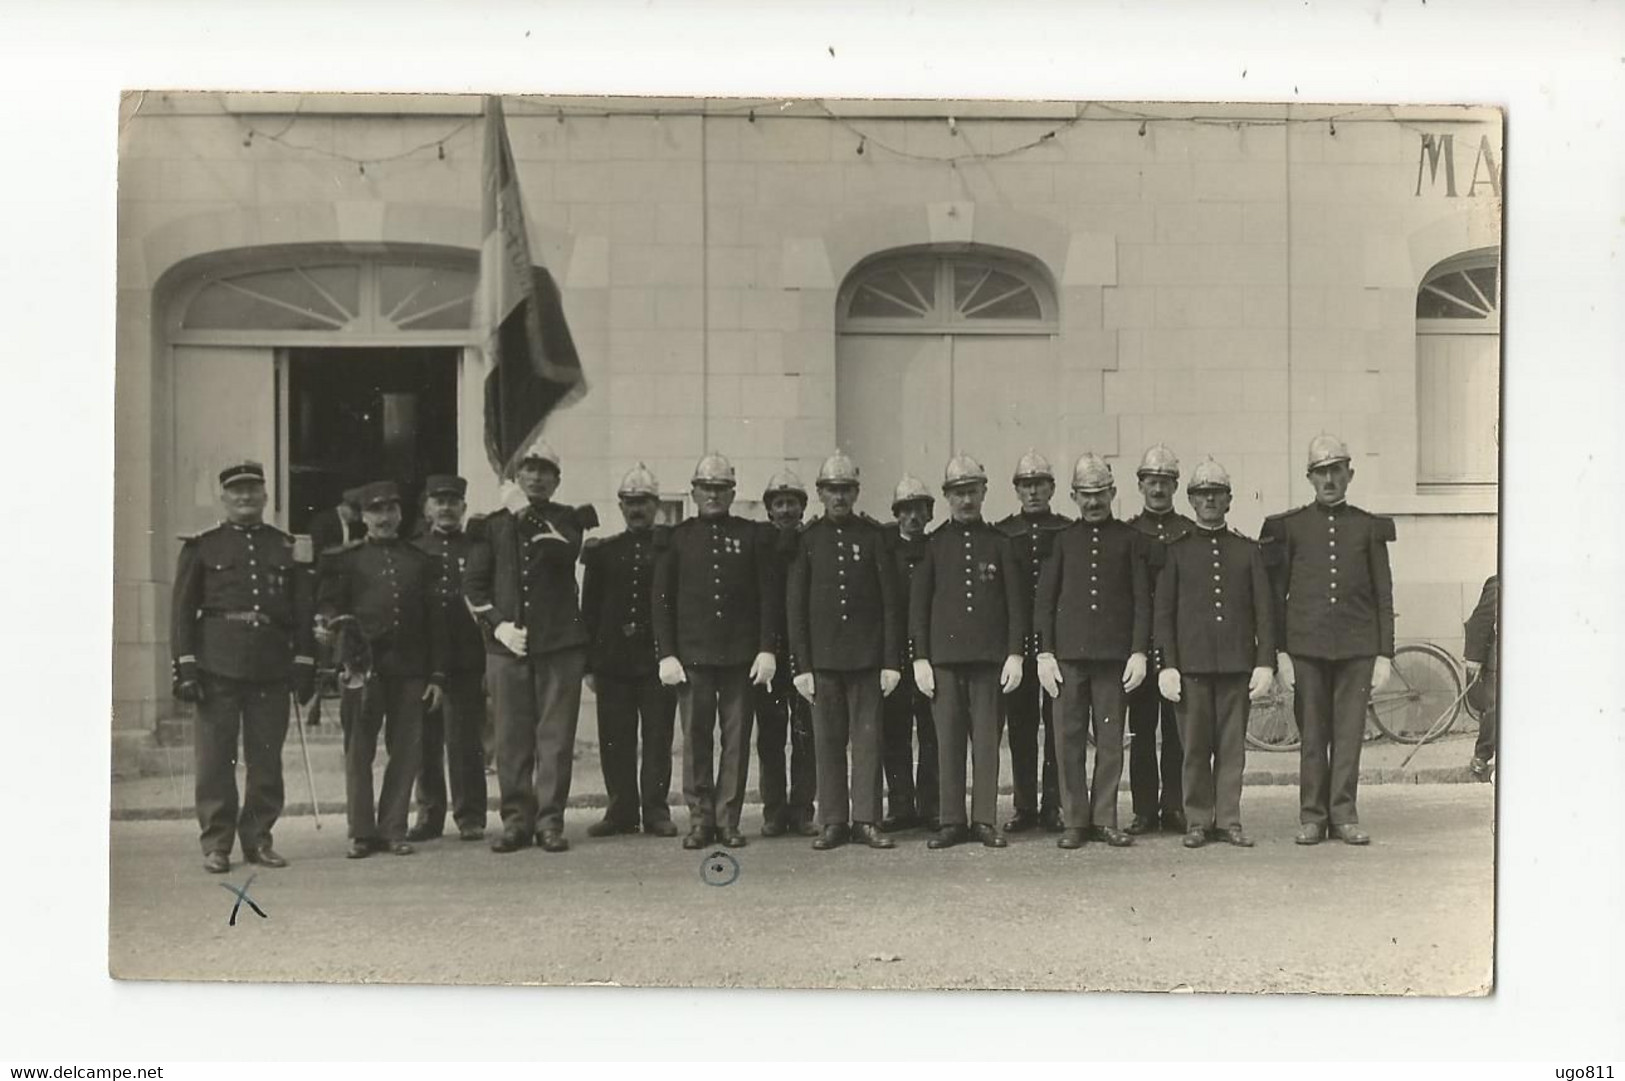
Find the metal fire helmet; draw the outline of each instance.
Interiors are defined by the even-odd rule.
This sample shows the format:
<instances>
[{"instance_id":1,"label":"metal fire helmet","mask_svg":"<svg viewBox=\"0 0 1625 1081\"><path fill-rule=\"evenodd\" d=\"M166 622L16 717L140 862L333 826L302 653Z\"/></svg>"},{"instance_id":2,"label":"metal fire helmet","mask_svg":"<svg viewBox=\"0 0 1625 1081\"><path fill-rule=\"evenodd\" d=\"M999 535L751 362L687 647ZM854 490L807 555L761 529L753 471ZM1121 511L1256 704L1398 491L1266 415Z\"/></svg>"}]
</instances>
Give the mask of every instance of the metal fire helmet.
<instances>
[{"instance_id":1,"label":"metal fire helmet","mask_svg":"<svg viewBox=\"0 0 1625 1081\"><path fill-rule=\"evenodd\" d=\"M640 460L636 465L625 474L620 482L617 495L621 497L637 497L646 496L659 497L659 486L655 474Z\"/></svg>"},{"instance_id":2,"label":"metal fire helmet","mask_svg":"<svg viewBox=\"0 0 1625 1081\"><path fill-rule=\"evenodd\" d=\"M1092 452L1086 452L1077 459L1073 471L1072 486L1074 491L1082 493L1098 492L1114 487L1114 478L1109 465L1098 455Z\"/></svg>"},{"instance_id":3,"label":"metal fire helmet","mask_svg":"<svg viewBox=\"0 0 1625 1081\"><path fill-rule=\"evenodd\" d=\"M1187 490L1191 492L1220 489L1230 491L1232 487L1229 475L1223 466L1210 456L1208 456L1196 466L1187 485Z\"/></svg>"},{"instance_id":4,"label":"metal fire helmet","mask_svg":"<svg viewBox=\"0 0 1625 1081\"><path fill-rule=\"evenodd\" d=\"M1043 479L1053 481L1054 477L1052 466L1048 459L1034 449L1030 447L1019 459L1012 479L1013 483L1025 480Z\"/></svg>"},{"instance_id":5,"label":"metal fire helmet","mask_svg":"<svg viewBox=\"0 0 1625 1081\"><path fill-rule=\"evenodd\" d=\"M521 463L527 460L535 459L549 463L556 468L560 468L561 464L559 455L545 438L537 437L519 456L517 461Z\"/></svg>"},{"instance_id":6,"label":"metal fire helmet","mask_svg":"<svg viewBox=\"0 0 1625 1081\"><path fill-rule=\"evenodd\" d=\"M951 458L945 465L943 487L944 491L978 482L986 483L986 472L983 466L974 458L966 454L960 453Z\"/></svg>"},{"instance_id":7,"label":"metal fire helmet","mask_svg":"<svg viewBox=\"0 0 1625 1081\"><path fill-rule=\"evenodd\" d=\"M800 499L803 504L807 502L808 494L804 484L793 470L786 468L776 473L772 476L763 492L762 501L765 506L773 495L790 494Z\"/></svg>"},{"instance_id":8,"label":"metal fire helmet","mask_svg":"<svg viewBox=\"0 0 1625 1081\"><path fill-rule=\"evenodd\" d=\"M1180 462L1174 452L1165 443L1159 443L1147 449L1143 456L1137 473L1137 477L1160 476L1176 479L1180 478Z\"/></svg>"},{"instance_id":9,"label":"metal fire helmet","mask_svg":"<svg viewBox=\"0 0 1625 1081\"><path fill-rule=\"evenodd\" d=\"M734 485L736 481L735 469L729 460L722 454L712 451L700 459L696 465L691 482L695 484L702 483Z\"/></svg>"},{"instance_id":10,"label":"metal fire helmet","mask_svg":"<svg viewBox=\"0 0 1625 1081\"><path fill-rule=\"evenodd\" d=\"M905 473L894 489L892 508L894 512L902 504L919 500L923 500L934 506L934 498L922 480L910 474Z\"/></svg>"},{"instance_id":11,"label":"metal fire helmet","mask_svg":"<svg viewBox=\"0 0 1625 1081\"><path fill-rule=\"evenodd\" d=\"M857 485L859 481L859 469L855 462L842 451L838 450L823 462L816 480L818 486L837 484L846 484Z\"/></svg>"},{"instance_id":12,"label":"metal fire helmet","mask_svg":"<svg viewBox=\"0 0 1625 1081\"><path fill-rule=\"evenodd\" d=\"M1350 461L1351 457L1348 447L1342 440L1333 435L1322 433L1310 441L1308 452L1308 469L1312 470L1341 461Z\"/></svg>"}]
</instances>

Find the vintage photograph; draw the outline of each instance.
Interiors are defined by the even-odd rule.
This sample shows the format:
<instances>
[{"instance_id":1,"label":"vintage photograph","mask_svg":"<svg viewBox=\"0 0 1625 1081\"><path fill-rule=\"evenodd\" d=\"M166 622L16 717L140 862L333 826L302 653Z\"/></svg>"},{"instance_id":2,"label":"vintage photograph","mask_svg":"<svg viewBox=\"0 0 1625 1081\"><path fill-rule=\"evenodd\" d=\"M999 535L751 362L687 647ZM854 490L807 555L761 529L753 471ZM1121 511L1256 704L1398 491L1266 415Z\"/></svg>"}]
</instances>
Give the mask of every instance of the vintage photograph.
<instances>
[{"instance_id":1,"label":"vintage photograph","mask_svg":"<svg viewBox=\"0 0 1625 1081\"><path fill-rule=\"evenodd\" d=\"M595 97L144 91L119 100L109 972L128 980L780 988L999 989L1483 996L1494 990L1504 114L1474 105Z\"/></svg>"}]
</instances>

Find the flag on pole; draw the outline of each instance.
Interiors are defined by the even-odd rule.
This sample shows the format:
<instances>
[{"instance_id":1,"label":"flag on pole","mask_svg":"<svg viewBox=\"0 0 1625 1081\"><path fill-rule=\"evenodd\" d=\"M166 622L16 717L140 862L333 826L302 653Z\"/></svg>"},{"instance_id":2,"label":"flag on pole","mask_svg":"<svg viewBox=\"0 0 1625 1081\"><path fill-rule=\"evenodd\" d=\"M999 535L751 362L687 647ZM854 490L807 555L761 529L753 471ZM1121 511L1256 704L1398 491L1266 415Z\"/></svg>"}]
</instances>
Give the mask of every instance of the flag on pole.
<instances>
[{"instance_id":1,"label":"flag on pole","mask_svg":"<svg viewBox=\"0 0 1625 1081\"><path fill-rule=\"evenodd\" d=\"M490 464L501 479L512 475L518 453L536 439L554 410L580 399L587 389L579 358L566 321L559 288L548 270L532 262L524 218L522 199L499 96L486 97L482 179L482 239L479 274L480 325L487 366L485 389L485 446Z\"/></svg>"}]
</instances>

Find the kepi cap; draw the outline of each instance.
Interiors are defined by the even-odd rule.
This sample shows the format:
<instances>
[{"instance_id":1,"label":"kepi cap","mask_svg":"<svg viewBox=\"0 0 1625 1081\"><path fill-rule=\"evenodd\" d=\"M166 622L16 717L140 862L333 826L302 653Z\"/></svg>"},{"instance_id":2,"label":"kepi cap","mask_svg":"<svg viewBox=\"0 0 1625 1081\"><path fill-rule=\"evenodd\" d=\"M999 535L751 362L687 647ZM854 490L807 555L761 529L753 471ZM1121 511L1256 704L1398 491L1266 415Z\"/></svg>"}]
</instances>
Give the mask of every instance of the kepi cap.
<instances>
[{"instance_id":1,"label":"kepi cap","mask_svg":"<svg viewBox=\"0 0 1625 1081\"><path fill-rule=\"evenodd\" d=\"M264 467L259 461L244 460L226 467L219 474L219 484L223 489L234 484L248 481L263 483L265 478Z\"/></svg>"},{"instance_id":2,"label":"kepi cap","mask_svg":"<svg viewBox=\"0 0 1625 1081\"><path fill-rule=\"evenodd\" d=\"M444 495L448 494L460 498L466 497L467 481L459 476L442 474L435 474L427 478L424 489L425 495Z\"/></svg>"},{"instance_id":3,"label":"kepi cap","mask_svg":"<svg viewBox=\"0 0 1625 1081\"><path fill-rule=\"evenodd\" d=\"M399 487L396 482L388 480L380 480L363 485L358 492L360 505L365 509L392 502L399 503L401 499Z\"/></svg>"}]
</instances>

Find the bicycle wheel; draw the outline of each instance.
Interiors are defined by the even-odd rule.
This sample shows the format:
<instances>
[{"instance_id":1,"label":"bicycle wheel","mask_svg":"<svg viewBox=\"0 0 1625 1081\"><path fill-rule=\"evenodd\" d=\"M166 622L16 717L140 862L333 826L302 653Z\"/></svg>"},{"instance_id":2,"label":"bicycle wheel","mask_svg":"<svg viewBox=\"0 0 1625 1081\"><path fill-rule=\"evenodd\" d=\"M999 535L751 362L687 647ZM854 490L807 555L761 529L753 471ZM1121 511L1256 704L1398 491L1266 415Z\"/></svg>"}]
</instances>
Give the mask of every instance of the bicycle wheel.
<instances>
[{"instance_id":1,"label":"bicycle wheel","mask_svg":"<svg viewBox=\"0 0 1625 1081\"><path fill-rule=\"evenodd\" d=\"M1250 700L1245 739L1250 748L1265 751L1292 751L1299 748L1301 739L1294 715L1292 695L1273 686L1263 698Z\"/></svg>"},{"instance_id":2,"label":"bicycle wheel","mask_svg":"<svg viewBox=\"0 0 1625 1081\"><path fill-rule=\"evenodd\" d=\"M1393 740L1415 744L1437 739L1448 731L1461 710L1462 684L1454 659L1448 652L1430 643L1413 643L1396 649L1390 681L1386 686L1371 696L1367 718Z\"/></svg>"}]
</instances>

